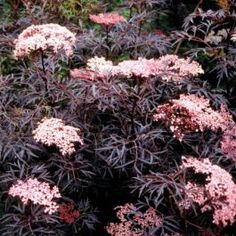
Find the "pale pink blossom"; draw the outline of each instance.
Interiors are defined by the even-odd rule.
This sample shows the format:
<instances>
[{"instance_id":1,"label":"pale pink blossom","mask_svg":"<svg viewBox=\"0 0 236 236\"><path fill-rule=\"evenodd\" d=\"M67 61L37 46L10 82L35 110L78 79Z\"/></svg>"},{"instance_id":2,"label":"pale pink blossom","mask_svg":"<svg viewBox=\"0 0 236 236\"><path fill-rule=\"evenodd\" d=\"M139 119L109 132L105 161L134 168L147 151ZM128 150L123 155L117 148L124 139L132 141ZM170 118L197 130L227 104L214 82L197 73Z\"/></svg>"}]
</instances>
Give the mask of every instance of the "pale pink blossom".
<instances>
[{"instance_id":1,"label":"pale pink blossom","mask_svg":"<svg viewBox=\"0 0 236 236\"><path fill-rule=\"evenodd\" d=\"M112 12L108 13L101 13L97 15L91 15L89 16L90 20L98 24L105 25L103 26L110 27L117 24L121 23L126 22L126 19L122 16L121 16L116 12Z\"/></svg>"},{"instance_id":2,"label":"pale pink blossom","mask_svg":"<svg viewBox=\"0 0 236 236\"><path fill-rule=\"evenodd\" d=\"M115 72L113 72L115 68L114 67L112 61L107 60L103 57L99 57L95 56L96 57L90 58L87 62L87 68L92 71L96 72L97 74L102 76L102 77L111 75L111 74Z\"/></svg>"},{"instance_id":3,"label":"pale pink blossom","mask_svg":"<svg viewBox=\"0 0 236 236\"><path fill-rule=\"evenodd\" d=\"M203 212L211 210L213 211L213 223L217 225L227 226L228 224L232 224L235 222L236 212L236 185L233 181L232 176L226 171L217 165L212 164L209 159L203 159L199 160L193 157L183 157L182 159L183 161L182 168L191 168L195 171L193 173L206 174L206 184L202 185L197 184L188 182L185 188L186 199L187 203L188 201L196 203L201 207L201 211ZM186 205L182 202L179 204L186 208L191 205Z\"/></svg>"},{"instance_id":4,"label":"pale pink blossom","mask_svg":"<svg viewBox=\"0 0 236 236\"><path fill-rule=\"evenodd\" d=\"M185 191L187 198L186 198L182 201L179 204L180 207L185 209L189 209L194 202L199 204L200 206L204 205L204 204L207 200L207 198L204 193L205 189L203 186L198 185L194 183L188 182L185 186Z\"/></svg>"},{"instance_id":5,"label":"pale pink blossom","mask_svg":"<svg viewBox=\"0 0 236 236\"><path fill-rule=\"evenodd\" d=\"M75 79L76 79L92 80L93 81L96 77L98 77L98 76L95 72L90 70L91 69L85 68L79 68L81 69L74 68L76 69L71 69L70 72L70 76Z\"/></svg>"},{"instance_id":6,"label":"pale pink blossom","mask_svg":"<svg viewBox=\"0 0 236 236\"><path fill-rule=\"evenodd\" d=\"M157 60L153 59L148 59L139 57L138 60L126 60L122 62L121 62L116 66L116 70L115 74L120 74L118 75L124 76L128 78L133 76L145 78L156 75L155 66L156 68Z\"/></svg>"},{"instance_id":7,"label":"pale pink blossom","mask_svg":"<svg viewBox=\"0 0 236 236\"><path fill-rule=\"evenodd\" d=\"M175 55L166 55L156 59L152 59L138 58L138 60L129 60L121 62L117 65L119 73L129 77L133 75L138 77L142 77L147 78L151 76L156 76L163 80L172 81L180 81L188 77L196 76L203 73L203 69L201 67L197 62L193 61L191 62L189 58L185 59L180 58Z\"/></svg>"},{"instance_id":8,"label":"pale pink blossom","mask_svg":"<svg viewBox=\"0 0 236 236\"><path fill-rule=\"evenodd\" d=\"M81 129L70 126L65 125L63 121L63 120L55 118L44 118L39 124L37 128L33 131L33 136L36 141L44 144L48 146L52 146L53 145L57 146L62 154L63 155L69 155L75 152L75 148L74 143L79 143L83 146L83 142L82 138L78 135L78 131L79 133Z\"/></svg>"},{"instance_id":9,"label":"pale pink blossom","mask_svg":"<svg viewBox=\"0 0 236 236\"><path fill-rule=\"evenodd\" d=\"M221 149L225 155L226 155L230 158L236 163L236 125L235 125L231 128L226 130L224 133L220 145L221 143Z\"/></svg>"},{"instance_id":10,"label":"pale pink blossom","mask_svg":"<svg viewBox=\"0 0 236 236\"><path fill-rule=\"evenodd\" d=\"M168 103L167 103L157 107L155 116L154 114L153 116L153 120L157 122L162 121L164 121L167 126L169 126L170 130L173 132L175 138L176 138L180 141L182 141L185 132L188 131L197 132L199 129L199 125L192 120L191 118L191 114L187 109L183 107L179 107L174 104Z\"/></svg>"},{"instance_id":11,"label":"pale pink blossom","mask_svg":"<svg viewBox=\"0 0 236 236\"><path fill-rule=\"evenodd\" d=\"M162 79L168 81L181 81L183 78L196 76L200 74L203 74L204 72L202 68L199 63L195 61L191 61L190 58L180 58L176 55L167 55L160 57L158 60L158 64L156 67L156 74L163 74Z\"/></svg>"},{"instance_id":12,"label":"pale pink blossom","mask_svg":"<svg viewBox=\"0 0 236 236\"><path fill-rule=\"evenodd\" d=\"M129 78L133 76L138 77L144 78L148 78L152 76L156 76L163 80L172 81L180 81L186 78L199 75L204 72L201 67L197 62L193 61L191 63L190 59L182 59L175 55L167 55L161 57L158 59L154 59L138 58L138 60L126 60L115 65L111 61L107 60L103 57L95 57L88 60L87 67L90 70L95 71L98 75L102 76L106 76L110 75L115 76L120 76Z\"/></svg>"},{"instance_id":13,"label":"pale pink blossom","mask_svg":"<svg viewBox=\"0 0 236 236\"><path fill-rule=\"evenodd\" d=\"M55 186L51 188L49 184L45 182L41 182L39 181L35 178L29 178L27 181L17 180L16 184L12 185L9 190L8 194L14 197L18 196L25 205L27 205L31 200L33 204L38 204L44 206L44 212L50 214L57 212L59 206L53 199L62 197L61 196L60 192L59 194L59 189Z\"/></svg>"},{"instance_id":14,"label":"pale pink blossom","mask_svg":"<svg viewBox=\"0 0 236 236\"><path fill-rule=\"evenodd\" d=\"M192 94L188 94L186 95L180 95L180 99L174 99L165 104L161 105L157 107L156 113L153 117L153 121L164 121L170 128L174 135L178 140L182 141L184 136L184 132L189 131L197 132L200 131L204 131L205 129L209 129L213 131L220 129L224 131L230 126L234 123L232 117L222 104L220 111L216 111L211 108L209 100Z\"/></svg>"},{"instance_id":15,"label":"pale pink blossom","mask_svg":"<svg viewBox=\"0 0 236 236\"><path fill-rule=\"evenodd\" d=\"M125 205L116 207L115 209L118 209L117 214L118 219L119 217L120 223L110 223L106 228L108 233L113 236L141 236L146 232L149 227L160 227L163 225L163 221L162 217L161 217L156 214L156 210L154 208L150 208L144 213L140 212L133 204L126 203Z\"/></svg>"},{"instance_id":16,"label":"pale pink blossom","mask_svg":"<svg viewBox=\"0 0 236 236\"><path fill-rule=\"evenodd\" d=\"M227 111L225 106L223 105L221 106L220 111L216 111L211 108L209 100L192 94L187 94L189 95L180 95L180 97L181 98L172 100L175 105L179 107L183 107L187 109L192 115L192 120L198 124L199 128L202 132L205 128L208 128L216 132L219 128L223 131L225 131L233 122L234 124L233 119L229 112Z\"/></svg>"},{"instance_id":17,"label":"pale pink blossom","mask_svg":"<svg viewBox=\"0 0 236 236\"><path fill-rule=\"evenodd\" d=\"M43 51L48 50L52 51L57 55L61 50L68 56L72 55L74 48L76 39L74 34L65 27L55 24L51 23L51 24L36 25L32 25L24 30L18 37L14 42L15 44L15 49L13 52L14 57L17 59L29 56L30 53L39 50Z\"/></svg>"}]
</instances>

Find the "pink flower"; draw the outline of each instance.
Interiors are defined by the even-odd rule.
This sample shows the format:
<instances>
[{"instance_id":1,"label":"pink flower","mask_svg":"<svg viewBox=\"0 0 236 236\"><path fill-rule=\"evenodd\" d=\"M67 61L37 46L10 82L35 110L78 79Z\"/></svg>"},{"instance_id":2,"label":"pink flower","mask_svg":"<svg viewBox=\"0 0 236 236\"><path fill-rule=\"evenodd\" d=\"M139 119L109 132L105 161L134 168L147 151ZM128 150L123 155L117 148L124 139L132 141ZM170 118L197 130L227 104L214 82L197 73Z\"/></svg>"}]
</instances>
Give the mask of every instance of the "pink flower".
<instances>
[{"instance_id":1,"label":"pink flower","mask_svg":"<svg viewBox=\"0 0 236 236\"><path fill-rule=\"evenodd\" d=\"M73 49L75 45L76 40L75 35L66 28L57 24L50 24L36 25L32 25L24 30L18 37L19 38L14 41L15 45L15 49L13 52L14 56L16 59L29 56L30 53L39 50L43 51L48 50L52 51L57 55L60 51L64 51L67 56L73 55Z\"/></svg>"},{"instance_id":2,"label":"pink flower","mask_svg":"<svg viewBox=\"0 0 236 236\"><path fill-rule=\"evenodd\" d=\"M166 36L165 32L161 29L158 28L154 30L154 33L159 36Z\"/></svg>"},{"instance_id":3,"label":"pink flower","mask_svg":"<svg viewBox=\"0 0 236 236\"><path fill-rule=\"evenodd\" d=\"M175 105L179 107L183 107L187 109L192 115L192 120L198 124L199 128L202 132L205 128L208 128L214 131L216 131L220 128L223 132L224 131L233 123L233 118L223 105L221 106L220 111L215 111L211 108L209 100L204 98L205 97L199 97L195 95L192 94L188 95L180 95L179 99L172 100Z\"/></svg>"},{"instance_id":4,"label":"pink flower","mask_svg":"<svg viewBox=\"0 0 236 236\"><path fill-rule=\"evenodd\" d=\"M180 95L180 99L173 99L168 103L161 105L157 108L156 113L153 117L153 121L164 121L170 128L174 135L178 140L182 141L184 136L184 132L189 131L193 131L197 132L200 131L204 131L204 129L210 129L214 131L220 130L224 131L230 126L234 123L232 117L222 104L220 111L216 111L211 108L209 100L192 94L189 95Z\"/></svg>"},{"instance_id":5,"label":"pink flower","mask_svg":"<svg viewBox=\"0 0 236 236\"><path fill-rule=\"evenodd\" d=\"M70 76L75 79L76 79L92 80L93 81L97 76L95 72L88 69L89 68L84 68L76 69L77 68L70 70Z\"/></svg>"},{"instance_id":6,"label":"pink flower","mask_svg":"<svg viewBox=\"0 0 236 236\"><path fill-rule=\"evenodd\" d=\"M105 26L110 27L117 24L121 23L126 22L126 19L122 16L121 16L116 12L111 12L109 13L101 13L98 15L91 15L89 16L90 20L98 24L104 25Z\"/></svg>"},{"instance_id":7,"label":"pink flower","mask_svg":"<svg viewBox=\"0 0 236 236\"><path fill-rule=\"evenodd\" d=\"M145 78L156 75L155 73L156 71L155 70L157 62L157 60L153 59L147 60L149 59L141 58L141 57L137 59L139 60L128 60L121 62L117 65L116 72L116 74L119 74L128 78L133 76Z\"/></svg>"},{"instance_id":8,"label":"pink flower","mask_svg":"<svg viewBox=\"0 0 236 236\"><path fill-rule=\"evenodd\" d=\"M80 213L76 208L75 204L71 203L67 203L69 204L60 204L58 210L60 219L65 222L69 224L71 224L77 219L80 217Z\"/></svg>"},{"instance_id":9,"label":"pink flower","mask_svg":"<svg viewBox=\"0 0 236 236\"><path fill-rule=\"evenodd\" d=\"M96 57L90 58L87 62L87 68L92 71L97 72L95 73L99 76L105 77L110 75L114 73L115 65L114 67L112 61L107 60L103 57L99 57L95 56Z\"/></svg>"},{"instance_id":10,"label":"pink flower","mask_svg":"<svg viewBox=\"0 0 236 236\"><path fill-rule=\"evenodd\" d=\"M226 171L220 167L211 163L208 159L198 160L192 157L182 157L183 163L181 168L193 168L195 173L201 173L207 175L206 179L207 183L204 185L200 185L193 183L188 182L185 188L186 199L179 205L187 208L191 205L185 203L190 202L194 202L200 205L202 212L213 210L213 222L217 225L221 225L226 226L234 223L236 214L236 186L233 180L231 175Z\"/></svg>"},{"instance_id":11,"label":"pink flower","mask_svg":"<svg viewBox=\"0 0 236 236\"><path fill-rule=\"evenodd\" d=\"M138 58L138 60L127 60L119 63L116 67L115 74L119 74L128 78L132 76L147 78L152 76L156 76L163 80L172 81L180 81L185 78L195 76L204 72L201 67L196 61L190 62L190 59L182 59L175 55L166 55L156 59L152 59Z\"/></svg>"},{"instance_id":12,"label":"pink flower","mask_svg":"<svg viewBox=\"0 0 236 236\"><path fill-rule=\"evenodd\" d=\"M166 55L161 57L158 60L158 65L156 65L156 74L163 75L161 79L168 81L181 81L183 78L196 76L197 75L205 73L199 63L195 61L191 61L190 58L185 59L181 58L180 58L176 55Z\"/></svg>"},{"instance_id":13,"label":"pink flower","mask_svg":"<svg viewBox=\"0 0 236 236\"><path fill-rule=\"evenodd\" d=\"M224 133L220 145L221 143L221 148L224 154L225 154L229 157L236 163L236 125L234 125L232 129L227 129Z\"/></svg>"},{"instance_id":14,"label":"pink flower","mask_svg":"<svg viewBox=\"0 0 236 236\"><path fill-rule=\"evenodd\" d=\"M39 182L37 179L33 178L29 178L27 181L17 180L16 184L12 185L10 189L9 190L8 194L14 197L16 196L20 197L21 201L26 205L31 200L34 204L38 204L44 206L44 212L50 214L55 213L58 209L58 204L52 199L57 198L61 198L61 193L60 195L59 190L55 185L52 189L47 182Z\"/></svg>"},{"instance_id":15,"label":"pink flower","mask_svg":"<svg viewBox=\"0 0 236 236\"><path fill-rule=\"evenodd\" d=\"M185 186L185 192L187 197L182 201L179 204L180 207L185 209L189 209L193 203L193 202L198 203L202 207L207 200L207 196L206 198L204 191L205 191L205 188L194 183L188 182Z\"/></svg>"},{"instance_id":16,"label":"pink flower","mask_svg":"<svg viewBox=\"0 0 236 236\"><path fill-rule=\"evenodd\" d=\"M117 212L117 216L121 222L119 223L110 223L106 228L108 233L112 235L113 236L141 236L146 232L149 227L158 227L162 226L163 222L162 218L156 214L156 210L154 208L150 208L144 213L140 212L133 204L128 204L128 203L123 206L119 206L114 209L119 209Z\"/></svg>"},{"instance_id":17,"label":"pink flower","mask_svg":"<svg viewBox=\"0 0 236 236\"><path fill-rule=\"evenodd\" d=\"M44 118L39 124L37 128L33 131L34 136L33 136L36 141L44 144L48 146L52 146L53 145L57 146L62 154L63 155L69 155L76 151L75 150L74 143L78 142L82 145L83 145L83 141L81 137L78 135L79 129L71 126L66 126L62 120L61 119L53 118Z\"/></svg>"},{"instance_id":18,"label":"pink flower","mask_svg":"<svg viewBox=\"0 0 236 236\"><path fill-rule=\"evenodd\" d=\"M169 80L173 81L177 81L177 82L189 77L195 76L204 72L201 67L197 62L190 62L190 59L183 59L179 58L175 55L167 55L161 57L158 59L154 59L138 58L138 60L126 60L115 65L110 61L107 60L103 57L96 57L89 59L87 64L87 68L95 72L100 76L109 76L107 75L116 76L120 76L129 78L133 76L138 77L144 78L148 78L152 76L156 76L161 79L169 81Z\"/></svg>"},{"instance_id":19,"label":"pink flower","mask_svg":"<svg viewBox=\"0 0 236 236\"><path fill-rule=\"evenodd\" d=\"M174 104L173 105L170 103L166 103L168 104L161 105L157 107L156 113L153 117L153 120L159 122L159 121L163 121L168 125L176 138L181 142L184 136L184 132L188 131L197 132L199 129L199 125L192 120L191 117L191 113L184 107L179 107Z\"/></svg>"}]
</instances>

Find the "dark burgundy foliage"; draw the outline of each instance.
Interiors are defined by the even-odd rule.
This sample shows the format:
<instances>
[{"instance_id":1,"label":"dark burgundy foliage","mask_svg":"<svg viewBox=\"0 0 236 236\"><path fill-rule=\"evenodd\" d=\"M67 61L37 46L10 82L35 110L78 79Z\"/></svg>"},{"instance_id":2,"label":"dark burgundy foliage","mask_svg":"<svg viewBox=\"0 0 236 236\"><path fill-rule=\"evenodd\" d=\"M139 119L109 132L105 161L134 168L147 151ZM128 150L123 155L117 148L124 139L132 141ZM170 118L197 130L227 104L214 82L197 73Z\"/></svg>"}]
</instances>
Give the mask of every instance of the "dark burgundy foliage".
<instances>
[{"instance_id":1,"label":"dark burgundy foliage","mask_svg":"<svg viewBox=\"0 0 236 236\"><path fill-rule=\"evenodd\" d=\"M142 233L133 235L129 231L125 236L168 236L173 235L202 236L235 236L236 224L218 225L213 223L213 210L202 212L200 206L192 201L188 210L179 203L186 198L186 184L190 181L202 187L208 183L207 175L196 173L190 168L182 168L183 156L191 156L200 159L207 158L215 165L228 172L236 183L236 158L235 148L230 147L231 142L235 146L236 88L236 48L235 1L212 0L206 1L145 0L135 1L131 0L103 1L91 0L85 1L52 1L0 0L0 14L9 18L0 17L0 222L0 236L54 236L73 235L88 236L109 235L106 227L114 223L116 228L123 220L116 216L117 209L126 204L133 204L133 211L127 213L124 222L130 224L133 231ZM111 74L102 75L87 68L87 60L96 56L112 61L114 65L126 60L138 60L138 58L156 59L167 54L177 55L181 58L189 57L203 67L204 74L189 75L176 81L164 79L172 75L160 74L148 78L133 75L128 77ZM27 57L17 60L13 58L14 41L22 31L33 24L46 24L50 22L64 26L75 34L74 54L68 58L63 52L53 53L49 50L33 50ZM169 115L171 100L179 99L181 94L192 94L210 101L211 108L218 113L223 104L232 119L231 125L225 130L221 128L214 130L209 129L196 130L191 119L184 119L184 115L190 114L187 108L172 111ZM45 143L36 142L32 134L43 118L60 118L66 125L78 128L83 143L74 142L75 151L70 155L62 155L56 143L50 146ZM57 186L62 197L55 200L60 208L55 214L46 214L40 204L34 204L30 200L25 206L19 197L11 197L7 191L19 180L25 181L30 178L35 178L52 186ZM127 20L108 27L97 24L89 19L89 14L96 14L115 11ZM170 119L181 118L181 139L176 138L173 133L173 124L162 119L154 120L154 115L161 110L161 106ZM140 219L147 220L149 210L160 218L161 224L152 223L143 226ZM173 64L165 64L172 68L175 77L182 70ZM75 17L73 11L81 15ZM111 236L120 236L119 232Z\"/></svg>"}]
</instances>

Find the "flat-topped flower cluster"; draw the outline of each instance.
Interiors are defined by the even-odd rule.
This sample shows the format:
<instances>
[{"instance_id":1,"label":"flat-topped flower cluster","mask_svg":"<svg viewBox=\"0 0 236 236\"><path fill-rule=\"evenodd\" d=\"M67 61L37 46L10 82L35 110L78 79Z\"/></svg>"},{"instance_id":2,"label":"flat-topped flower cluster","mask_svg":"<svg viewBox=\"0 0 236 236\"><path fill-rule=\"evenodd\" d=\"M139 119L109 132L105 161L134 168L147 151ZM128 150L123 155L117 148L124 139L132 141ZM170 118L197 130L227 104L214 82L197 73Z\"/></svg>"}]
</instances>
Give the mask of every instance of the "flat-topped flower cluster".
<instances>
[{"instance_id":1,"label":"flat-topped flower cluster","mask_svg":"<svg viewBox=\"0 0 236 236\"><path fill-rule=\"evenodd\" d=\"M231 127L225 131L222 137L221 144L221 149L225 155L226 155L230 158L236 163L236 125L234 125L231 129Z\"/></svg>"},{"instance_id":2,"label":"flat-topped flower cluster","mask_svg":"<svg viewBox=\"0 0 236 236\"><path fill-rule=\"evenodd\" d=\"M16 184L12 185L10 189L9 190L8 194L14 197L18 196L25 205L27 205L31 200L33 204L38 204L44 206L44 212L50 214L57 212L59 206L53 199L62 197L61 196L60 192L59 194L59 189L55 186L51 188L49 184L45 182L41 182L39 181L35 178L29 178L27 181L17 180Z\"/></svg>"},{"instance_id":3,"label":"flat-topped flower cluster","mask_svg":"<svg viewBox=\"0 0 236 236\"><path fill-rule=\"evenodd\" d=\"M32 25L24 30L18 37L14 42L15 44L15 49L13 52L14 57L17 59L27 57L31 53L35 51L41 50L43 51L47 50L51 51L56 54L57 54L61 51L65 53L68 56L72 56L74 48L76 39L74 34L65 27L61 26L57 24L49 23L51 24L36 25Z\"/></svg>"},{"instance_id":4,"label":"flat-topped flower cluster","mask_svg":"<svg viewBox=\"0 0 236 236\"><path fill-rule=\"evenodd\" d=\"M129 78L133 76L137 77L146 78L153 76L159 77L163 80L168 81L180 81L186 78L196 76L204 72L202 68L198 62L192 61L191 62L189 58L185 59L181 58L175 55L166 55L156 59L137 58L139 60L126 60L115 65L111 62L113 61L107 60L103 57L95 57L88 60L87 65L87 70L96 73L98 77L111 76L120 76Z\"/></svg>"},{"instance_id":5,"label":"flat-topped flower cluster","mask_svg":"<svg viewBox=\"0 0 236 236\"><path fill-rule=\"evenodd\" d=\"M229 224L233 224L235 222L236 212L236 185L233 181L232 176L226 171L220 167L211 163L209 159L203 159L199 160L191 156L182 158L183 162L181 168L192 168L195 174L206 174L206 184L202 185L190 182L187 183L185 187L185 193L186 197L185 200L180 203L180 206L186 209L190 207L191 203L197 203L201 208L201 212L213 211L213 224L225 226Z\"/></svg>"},{"instance_id":6,"label":"flat-topped flower cluster","mask_svg":"<svg viewBox=\"0 0 236 236\"><path fill-rule=\"evenodd\" d=\"M58 210L59 216L61 220L69 224L71 224L77 219L80 217L80 213L78 209L76 207L74 203L69 203L67 204L63 203L65 204L60 204Z\"/></svg>"},{"instance_id":7,"label":"flat-topped flower cluster","mask_svg":"<svg viewBox=\"0 0 236 236\"><path fill-rule=\"evenodd\" d=\"M221 111L216 111L211 108L209 100L199 96L192 94L182 94L179 99L174 99L165 104L161 105L157 107L156 113L153 117L153 121L164 121L170 128L174 135L178 140L182 141L184 136L184 132L189 131L197 132L200 131L204 131L204 129L209 129L216 132L219 128L223 131L227 130L234 122L232 117L223 105L220 110Z\"/></svg>"},{"instance_id":8,"label":"flat-topped flower cluster","mask_svg":"<svg viewBox=\"0 0 236 236\"><path fill-rule=\"evenodd\" d=\"M100 24L107 27L110 27L117 24L121 23L126 22L126 19L122 16L120 15L116 12L112 12L108 13L101 13L97 15L91 15L89 16L90 20L94 22L95 23Z\"/></svg>"},{"instance_id":9,"label":"flat-topped flower cluster","mask_svg":"<svg viewBox=\"0 0 236 236\"><path fill-rule=\"evenodd\" d=\"M81 137L79 136L78 131L79 133L81 129L70 126L64 124L63 120L55 118L44 118L39 124L37 128L33 131L33 136L36 141L44 144L48 146L50 146L54 145L58 147L63 156L67 155L71 155L75 150L75 143L77 142L83 145L83 141Z\"/></svg>"},{"instance_id":10,"label":"flat-topped flower cluster","mask_svg":"<svg viewBox=\"0 0 236 236\"><path fill-rule=\"evenodd\" d=\"M110 223L106 228L108 233L113 236L119 236L123 235L126 236L130 235L135 236L141 236L148 232L148 228L158 228L162 226L163 225L163 221L162 217L156 214L156 210L154 208L150 208L144 213L140 212L133 204L126 203L125 205L116 207L115 209L119 209L118 210L116 214L120 221L120 223Z\"/></svg>"}]
</instances>

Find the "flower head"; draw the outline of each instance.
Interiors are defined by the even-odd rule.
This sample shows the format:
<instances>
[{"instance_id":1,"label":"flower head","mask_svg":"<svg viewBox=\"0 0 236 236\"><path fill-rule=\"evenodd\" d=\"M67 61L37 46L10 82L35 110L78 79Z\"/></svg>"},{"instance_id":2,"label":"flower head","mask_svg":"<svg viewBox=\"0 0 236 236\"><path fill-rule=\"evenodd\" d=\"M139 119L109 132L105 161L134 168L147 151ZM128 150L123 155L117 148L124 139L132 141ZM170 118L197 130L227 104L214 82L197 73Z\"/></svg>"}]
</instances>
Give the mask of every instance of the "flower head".
<instances>
[{"instance_id":1,"label":"flower head","mask_svg":"<svg viewBox=\"0 0 236 236\"><path fill-rule=\"evenodd\" d=\"M99 57L95 56L95 57L89 59L87 63L87 68L92 71L96 72L98 76L103 76L101 77L107 76L113 73L114 73L115 65L114 67L112 61L107 60L103 57Z\"/></svg>"},{"instance_id":2,"label":"flower head","mask_svg":"<svg viewBox=\"0 0 236 236\"><path fill-rule=\"evenodd\" d=\"M232 129L227 129L224 133L221 142L221 149L225 155L226 154L229 157L236 163L236 125L234 125Z\"/></svg>"},{"instance_id":3,"label":"flower head","mask_svg":"<svg viewBox=\"0 0 236 236\"><path fill-rule=\"evenodd\" d=\"M58 147L62 155L69 155L76 151L75 150L74 143L79 142L83 146L83 142L82 138L78 135L79 129L74 127L65 125L63 121L61 119L53 118L44 118L39 124L37 128L33 131L34 136L33 136L36 141L44 144L48 146L54 145Z\"/></svg>"},{"instance_id":4,"label":"flower head","mask_svg":"<svg viewBox=\"0 0 236 236\"><path fill-rule=\"evenodd\" d=\"M183 78L196 76L200 74L203 74L204 72L202 68L199 63L195 61L191 61L190 58L184 59L185 58L180 58L176 55L166 55L164 56L163 56L158 59L158 63L156 66L156 74L162 74L162 79L168 81L179 81L183 79Z\"/></svg>"},{"instance_id":5,"label":"flower head","mask_svg":"<svg viewBox=\"0 0 236 236\"><path fill-rule=\"evenodd\" d=\"M129 203L125 204L126 205L116 207L115 209L118 209L117 214L117 216L121 222L119 223L110 223L106 228L108 233L112 235L113 236L141 236L148 231L148 228L160 227L163 223L163 221L162 217L161 217L156 214L156 210L154 208L150 208L144 213L140 212L133 204L127 204Z\"/></svg>"},{"instance_id":6,"label":"flower head","mask_svg":"<svg viewBox=\"0 0 236 236\"><path fill-rule=\"evenodd\" d=\"M201 67L198 63L194 61L190 62L190 59L182 59L175 55L167 55L161 57L158 59L148 59L140 57L138 60L126 60L121 62L116 65L113 64L112 61L107 60L103 57L95 57L88 60L87 67L88 69L96 72L100 76L107 76L107 75L129 77L136 76L134 77L148 78L152 76L156 76L163 80L172 81L180 81L186 78L195 76L204 72Z\"/></svg>"},{"instance_id":7,"label":"flower head","mask_svg":"<svg viewBox=\"0 0 236 236\"><path fill-rule=\"evenodd\" d=\"M166 55L156 59L152 59L138 58L138 60L127 60L122 62L117 65L119 73L129 77L134 75L134 76L147 78L151 76L159 76L163 80L179 81L183 80L183 78L195 76L204 72L201 67L196 61L190 62L190 58L184 59L180 58L175 55Z\"/></svg>"},{"instance_id":8,"label":"flower head","mask_svg":"<svg viewBox=\"0 0 236 236\"><path fill-rule=\"evenodd\" d=\"M158 60L152 59L148 59L139 57L138 60L126 60L122 62L120 62L117 66L116 73L126 77L128 78L134 76L138 77L147 78L151 76L155 75L155 69L157 61Z\"/></svg>"},{"instance_id":9,"label":"flower head","mask_svg":"<svg viewBox=\"0 0 236 236\"><path fill-rule=\"evenodd\" d=\"M121 16L116 12L112 12L108 13L101 13L98 15L91 15L89 16L91 21L95 22L95 23L103 25L107 27L110 27L117 24L121 23L126 22L126 19L122 16Z\"/></svg>"},{"instance_id":10,"label":"flower head","mask_svg":"<svg viewBox=\"0 0 236 236\"><path fill-rule=\"evenodd\" d=\"M18 37L14 42L15 44L15 49L13 52L15 59L26 57L32 52L39 50L43 51L48 50L52 51L57 55L61 50L68 56L73 55L73 49L76 40L75 35L66 28L57 24L51 24L36 25L32 25L24 30Z\"/></svg>"},{"instance_id":11,"label":"flower head","mask_svg":"<svg viewBox=\"0 0 236 236\"><path fill-rule=\"evenodd\" d=\"M172 100L168 103L161 105L157 108L156 113L153 117L154 121L164 121L168 125L169 125L171 130L174 134L176 138L182 141L185 131L204 131L204 129L211 129L212 131L216 131L220 128L224 132L233 122L234 124L232 117L223 105L220 111L216 111L211 108L209 100L192 94L188 95L180 95L180 98Z\"/></svg>"},{"instance_id":12,"label":"flower head","mask_svg":"<svg viewBox=\"0 0 236 236\"><path fill-rule=\"evenodd\" d=\"M235 213L236 205L236 185L233 181L232 176L226 171L220 167L211 163L209 159L198 160L193 157L183 157L182 159L183 161L182 168L192 168L196 174L206 174L206 184L201 185L194 183L188 182L185 188L186 199L179 205L185 206L185 208L189 208L190 204L187 202L193 202L198 204L201 208L202 212L213 210L213 223L220 225L226 226L228 224L233 224L235 220L236 212Z\"/></svg>"},{"instance_id":13,"label":"flower head","mask_svg":"<svg viewBox=\"0 0 236 236\"><path fill-rule=\"evenodd\" d=\"M81 69L74 68L76 69L71 69L70 72L70 76L75 79L76 79L92 80L93 81L97 75L96 75L94 71L92 71L87 68L79 68Z\"/></svg>"},{"instance_id":14,"label":"flower head","mask_svg":"<svg viewBox=\"0 0 236 236\"><path fill-rule=\"evenodd\" d=\"M27 181L17 180L16 184L12 185L10 189L9 190L8 194L14 197L16 196L20 197L21 201L26 205L31 200L34 204L38 204L44 206L44 212L50 214L55 213L58 209L58 204L52 199L56 198L60 198L61 196L59 192L59 189L55 186L51 188L48 183L39 181L35 178L29 178Z\"/></svg>"},{"instance_id":15,"label":"flower head","mask_svg":"<svg viewBox=\"0 0 236 236\"><path fill-rule=\"evenodd\" d=\"M65 222L69 224L73 223L76 219L80 217L80 212L76 208L75 204L71 203L67 203L69 204L60 204L58 210L60 219Z\"/></svg>"}]
</instances>

